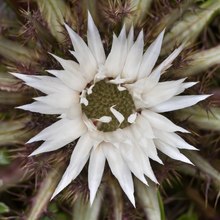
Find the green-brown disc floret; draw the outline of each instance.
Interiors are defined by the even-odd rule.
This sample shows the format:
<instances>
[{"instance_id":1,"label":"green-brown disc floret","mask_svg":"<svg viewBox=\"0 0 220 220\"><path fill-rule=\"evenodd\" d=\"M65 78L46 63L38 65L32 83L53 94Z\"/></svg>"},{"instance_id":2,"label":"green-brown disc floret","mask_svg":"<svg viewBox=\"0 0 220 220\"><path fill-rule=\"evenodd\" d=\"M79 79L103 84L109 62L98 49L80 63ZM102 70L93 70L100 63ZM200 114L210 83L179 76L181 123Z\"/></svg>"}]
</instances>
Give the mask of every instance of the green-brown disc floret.
<instances>
[{"instance_id":1,"label":"green-brown disc floret","mask_svg":"<svg viewBox=\"0 0 220 220\"><path fill-rule=\"evenodd\" d=\"M90 119L91 119L96 126L98 130L106 132L110 132L115 130L118 128L125 128L131 124L127 121L128 117L135 112L135 106L132 97L127 90L120 91L117 85L110 83L105 80L100 80L102 81L97 82L92 89L92 94L86 94L86 98L88 101L88 106L82 104L82 110L86 115ZM112 106L119 112L124 116L124 121L120 124L119 122L110 110ZM100 118L104 116L109 116L113 119L108 123L102 123L95 120Z\"/></svg>"}]
</instances>

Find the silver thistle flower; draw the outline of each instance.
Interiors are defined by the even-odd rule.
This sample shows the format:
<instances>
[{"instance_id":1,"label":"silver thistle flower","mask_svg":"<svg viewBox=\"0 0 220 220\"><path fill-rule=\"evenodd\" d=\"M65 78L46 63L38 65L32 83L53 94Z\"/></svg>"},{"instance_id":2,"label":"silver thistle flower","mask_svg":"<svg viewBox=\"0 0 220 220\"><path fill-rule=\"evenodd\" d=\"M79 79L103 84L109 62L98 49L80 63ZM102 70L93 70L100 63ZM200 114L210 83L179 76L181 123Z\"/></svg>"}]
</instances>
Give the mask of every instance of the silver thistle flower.
<instances>
[{"instance_id":1,"label":"silver thistle flower","mask_svg":"<svg viewBox=\"0 0 220 220\"><path fill-rule=\"evenodd\" d=\"M90 200L92 204L101 181L106 159L113 174L118 180L121 187L131 202L135 207L134 190L132 173L144 184L148 185L146 177L158 183L150 164L149 158L163 164L156 151L159 150L170 157L187 163L191 163L189 159L180 153L179 149L195 150L195 148L183 140L176 132L189 132L176 125L160 113L172 111L192 106L210 95L178 95L186 89L196 84L195 82L185 82L185 78L180 80L159 82L161 75L171 66L174 59L179 55L183 48L182 46L176 49L158 66L154 68L161 50L164 30L144 53L144 47L143 32L141 31L134 42L134 31L132 26L127 36L125 26L121 30L119 36L113 35L112 49L106 58L101 38L90 14L88 14L88 30L87 37L88 45L69 26L65 25L71 39L74 48L71 52L78 62L63 59L53 55L56 60L61 64L64 70L47 70L52 76L29 76L16 73L11 74L24 81L28 85L43 92L47 96L37 97L34 103L18 107L22 109L43 114L59 114L58 121L45 129L27 142L30 143L43 140L43 144L31 154L31 156L56 150L79 138L71 157L70 163L54 193L53 198L77 177L89 159L88 183L90 191Z\"/></svg>"}]
</instances>

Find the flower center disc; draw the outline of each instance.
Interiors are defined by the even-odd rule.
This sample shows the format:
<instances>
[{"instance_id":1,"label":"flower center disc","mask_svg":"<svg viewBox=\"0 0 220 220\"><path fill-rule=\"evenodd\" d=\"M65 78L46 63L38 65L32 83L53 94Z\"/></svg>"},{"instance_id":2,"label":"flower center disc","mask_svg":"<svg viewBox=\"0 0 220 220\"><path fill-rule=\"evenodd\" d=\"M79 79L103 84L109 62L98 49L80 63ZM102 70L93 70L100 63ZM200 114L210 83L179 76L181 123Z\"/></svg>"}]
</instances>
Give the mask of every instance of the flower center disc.
<instances>
[{"instance_id":1,"label":"flower center disc","mask_svg":"<svg viewBox=\"0 0 220 220\"><path fill-rule=\"evenodd\" d=\"M96 126L98 130L105 132L110 132L115 130L119 128L125 128L131 124L127 121L128 117L135 112L135 106L132 97L127 90L120 91L117 85L110 83L105 80L100 80L102 81L97 82L92 89L92 93L90 94L86 93L86 98L88 101L88 105L86 106L82 103L82 110L86 115L90 119L91 119ZM124 117L124 121L120 124L119 122L110 109L114 105L114 109L121 113ZM107 123L100 122L96 120L104 116L109 116L113 119Z\"/></svg>"}]
</instances>

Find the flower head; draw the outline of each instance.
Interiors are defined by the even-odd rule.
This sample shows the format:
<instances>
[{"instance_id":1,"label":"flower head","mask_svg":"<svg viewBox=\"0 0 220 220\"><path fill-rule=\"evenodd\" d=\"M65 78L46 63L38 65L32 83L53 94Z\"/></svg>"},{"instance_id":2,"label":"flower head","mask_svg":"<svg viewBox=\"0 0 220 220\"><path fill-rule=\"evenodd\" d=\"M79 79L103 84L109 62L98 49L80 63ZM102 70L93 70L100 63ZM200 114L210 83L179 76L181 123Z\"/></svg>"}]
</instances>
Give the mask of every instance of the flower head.
<instances>
[{"instance_id":1,"label":"flower head","mask_svg":"<svg viewBox=\"0 0 220 220\"><path fill-rule=\"evenodd\" d=\"M29 76L21 74L12 73L17 77L23 80L28 85L46 94L45 96L37 97L34 103L18 107L22 109L45 114L59 115L58 121L45 129L27 142L31 143L37 141L45 142L30 155L35 155L59 149L79 138L71 157L69 165L54 193L53 198L79 175L85 164L89 159L88 182L90 193L90 201L93 202L102 178L106 159L113 174L117 179L123 190L133 205L135 204L132 174L147 185L146 177L158 183L150 164L149 158L163 164L158 156L157 149L170 157L188 163L192 163L184 155L180 153L179 149L185 149L196 150L193 146L185 142L176 132L188 132L175 124L159 113L167 112L191 106L208 97L207 95L185 95L179 96L184 90L194 85L194 82L187 82L183 79L172 81L159 82L160 77L171 65L173 61L182 50L182 46L173 51L161 64L154 68L160 52L164 33L164 30L144 53L144 46L143 31L141 31L135 41L133 26L127 36L125 25L118 36L114 35L110 53L106 57L100 35L89 13L88 16L88 24L87 43L67 25L65 25L68 32L74 48L71 52L77 61L63 59L54 55L53 56L62 66L64 70L47 70L52 76Z\"/></svg>"}]
</instances>

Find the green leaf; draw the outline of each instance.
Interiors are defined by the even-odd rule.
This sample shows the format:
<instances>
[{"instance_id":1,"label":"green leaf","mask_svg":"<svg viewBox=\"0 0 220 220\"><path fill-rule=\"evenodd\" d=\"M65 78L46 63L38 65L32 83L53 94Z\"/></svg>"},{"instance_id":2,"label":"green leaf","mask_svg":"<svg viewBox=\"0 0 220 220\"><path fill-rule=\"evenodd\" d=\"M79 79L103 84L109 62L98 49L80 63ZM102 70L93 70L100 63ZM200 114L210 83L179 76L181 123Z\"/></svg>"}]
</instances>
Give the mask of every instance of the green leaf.
<instances>
[{"instance_id":1,"label":"green leaf","mask_svg":"<svg viewBox=\"0 0 220 220\"><path fill-rule=\"evenodd\" d=\"M152 2L154 2L151 0L130 0L130 4L133 12L132 14L129 14L129 16L125 18L125 23L129 25L133 25L140 24L144 21L144 19L147 15Z\"/></svg>"},{"instance_id":2,"label":"green leaf","mask_svg":"<svg viewBox=\"0 0 220 220\"><path fill-rule=\"evenodd\" d=\"M73 212L73 219L82 220L97 220L99 219L99 215L102 203L103 192L102 188L100 188L92 205L92 207L89 202L85 202L82 196L79 196L79 197L76 201L74 205Z\"/></svg>"},{"instance_id":3,"label":"green leaf","mask_svg":"<svg viewBox=\"0 0 220 220\"><path fill-rule=\"evenodd\" d=\"M212 167L210 163L198 154L197 152L185 150L182 150L183 154L188 157L193 164L204 173L208 175L212 178L213 182L213 183L215 187L218 192L220 191L220 172L213 167Z\"/></svg>"},{"instance_id":4,"label":"green leaf","mask_svg":"<svg viewBox=\"0 0 220 220\"><path fill-rule=\"evenodd\" d=\"M0 214L8 213L9 211L9 207L5 204L1 202L0 203Z\"/></svg>"},{"instance_id":5,"label":"green leaf","mask_svg":"<svg viewBox=\"0 0 220 220\"><path fill-rule=\"evenodd\" d=\"M32 206L27 215L27 220L39 219L39 218L42 214L50 201L51 198L53 193L55 190L59 181L60 181L63 172L64 164L65 163L60 163L59 166L56 167L56 169L52 169L48 174L42 183L40 188L39 188L37 193L35 197L35 201Z\"/></svg>"},{"instance_id":6,"label":"green leaf","mask_svg":"<svg viewBox=\"0 0 220 220\"><path fill-rule=\"evenodd\" d=\"M9 40L2 37L0 37L0 55L12 61L26 63L30 64L31 62L32 64L36 63L37 55L34 51L26 47L25 47L21 44L20 43Z\"/></svg>"},{"instance_id":7,"label":"green leaf","mask_svg":"<svg viewBox=\"0 0 220 220\"><path fill-rule=\"evenodd\" d=\"M176 117L180 119L181 120L185 120L187 119L188 121L193 123L197 125L199 128L207 130L220 131L220 109L215 107L211 108L210 109L210 113L206 113L208 112L206 110L201 108L202 107L195 106L197 107L192 107L178 111L179 112L175 113Z\"/></svg>"},{"instance_id":8,"label":"green leaf","mask_svg":"<svg viewBox=\"0 0 220 220\"><path fill-rule=\"evenodd\" d=\"M52 218L45 216L41 218L39 219L41 220L52 220Z\"/></svg>"},{"instance_id":9,"label":"green leaf","mask_svg":"<svg viewBox=\"0 0 220 220\"><path fill-rule=\"evenodd\" d=\"M198 220L198 217L196 213L186 213L188 214L184 214L180 216L177 220Z\"/></svg>"},{"instance_id":10,"label":"green leaf","mask_svg":"<svg viewBox=\"0 0 220 220\"><path fill-rule=\"evenodd\" d=\"M58 208L56 204L57 203L52 203L50 204L49 205L48 209L50 212L57 213L58 212Z\"/></svg>"},{"instance_id":11,"label":"green leaf","mask_svg":"<svg viewBox=\"0 0 220 220\"><path fill-rule=\"evenodd\" d=\"M0 149L0 165L6 165L10 164L10 161L8 157L8 153L6 149Z\"/></svg>"},{"instance_id":12,"label":"green leaf","mask_svg":"<svg viewBox=\"0 0 220 220\"><path fill-rule=\"evenodd\" d=\"M199 6L193 10L190 10L183 15L181 19L182 20L177 21L171 29L170 29L168 33L166 33L164 38L163 43L161 54L163 55L168 54L178 45L184 43L190 44L194 42L202 31L212 19L215 14L219 12L220 8L220 0L212 0L207 2L206 2L199 7Z\"/></svg>"},{"instance_id":13,"label":"green leaf","mask_svg":"<svg viewBox=\"0 0 220 220\"><path fill-rule=\"evenodd\" d=\"M71 14L69 8L63 0L55 0L57 1L51 0L38 0L36 1L37 3L39 8L42 15L47 22L48 23L48 27L50 30L52 34L57 40L57 41L62 43L64 39L64 35L62 33L64 29L63 28L65 18L67 18L68 21L71 16Z\"/></svg>"},{"instance_id":14,"label":"green leaf","mask_svg":"<svg viewBox=\"0 0 220 220\"><path fill-rule=\"evenodd\" d=\"M3 121L1 122L0 131L0 146L3 146L12 144L23 143L23 142L28 140L33 134L33 132L28 130L27 125L31 120L31 117L27 116L23 117L16 120L7 121Z\"/></svg>"},{"instance_id":15,"label":"green leaf","mask_svg":"<svg viewBox=\"0 0 220 220\"><path fill-rule=\"evenodd\" d=\"M157 193L158 199L160 210L161 216L161 220L166 220L164 206L162 198L159 191Z\"/></svg>"},{"instance_id":16,"label":"green leaf","mask_svg":"<svg viewBox=\"0 0 220 220\"><path fill-rule=\"evenodd\" d=\"M180 76L191 76L199 73L203 73L209 68L220 63L220 46L217 46L210 49L200 51L191 55L187 58L188 62L186 67L181 69L178 73L182 75Z\"/></svg>"},{"instance_id":17,"label":"green leaf","mask_svg":"<svg viewBox=\"0 0 220 220\"><path fill-rule=\"evenodd\" d=\"M67 220L70 218L66 215L68 214L61 213L58 213L55 217L55 220Z\"/></svg>"},{"instance_id":18,"label":"green leaf","mask_svg":"<svg viewBox=\"0 0 220 220\"><path fill-rule=\"evenodd\" d=\"M148 187L137 179L135 177L135 186L137 193L137 197L139 201L148 220L161 220L161 218L164 214L165 213L161 213L161 208L159 202L160 202L158 198L158 190L156 184L151 181L147 182L149 183L149 186Z\"/></svg>"}]
</instances>

